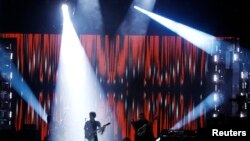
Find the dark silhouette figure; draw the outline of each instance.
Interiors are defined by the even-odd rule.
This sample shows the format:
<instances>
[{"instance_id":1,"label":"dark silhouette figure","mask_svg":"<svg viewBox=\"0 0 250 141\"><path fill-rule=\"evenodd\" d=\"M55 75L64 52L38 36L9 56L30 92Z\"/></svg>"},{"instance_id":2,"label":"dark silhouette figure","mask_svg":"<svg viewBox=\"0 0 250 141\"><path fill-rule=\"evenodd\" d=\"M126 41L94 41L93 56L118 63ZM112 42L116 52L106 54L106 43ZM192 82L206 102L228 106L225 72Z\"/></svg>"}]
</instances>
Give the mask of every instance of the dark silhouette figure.
<instances>
[{"instance_id":1,"label":"dark silhouette figure","mask_svg":"<svg viewBox=\"0 0 250 141\"><path fill-rule=\"evenodd\" d=\"M141 113L139 116L139 120L135 121L132 121L131 123L133 126L136 132L135 133L135 141L154 141L154 137L153 136L151 123L146 119L145 118L144 113Z\"/></svg>"},{"instance_id":2,"label":"dark silhouette figure","mask_svg":"<svg viewBox=\"0 0 250 141\"><path fill-rule=\"evenodd\" d=\"M101 126L101 123L100 122L95 120L96 114L95 112L90 112L89 114L89 118L91 118L87 121L86 122L84 126L85 136L85 138L89 141L98 141L97 132L101 133L101 135L104 131L105 129L105 125L103 129Z\"/></svg>"}]
</instances>

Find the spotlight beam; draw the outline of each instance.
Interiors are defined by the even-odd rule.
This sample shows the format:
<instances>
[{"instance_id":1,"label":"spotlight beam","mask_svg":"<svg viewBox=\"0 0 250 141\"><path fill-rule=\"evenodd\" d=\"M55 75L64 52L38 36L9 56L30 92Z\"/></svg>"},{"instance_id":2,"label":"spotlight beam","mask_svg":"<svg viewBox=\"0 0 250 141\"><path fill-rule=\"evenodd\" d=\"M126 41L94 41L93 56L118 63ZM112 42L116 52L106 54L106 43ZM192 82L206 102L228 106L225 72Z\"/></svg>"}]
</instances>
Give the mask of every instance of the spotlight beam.
<instances>
[{"instance_id":1,"label":"spotlight beam","mask_svg":"<svg viewBox=\"0 0 250 141\"><path fill-rule=\"evenodd\" d=\"M215 93L210 94L205 100L204 100L191 111L181 120L174 125L174 126L169 129L173 130L177 130L181 128L187 124L198 118L204 114L205 114L205 112L208 112L213 109L215 104L218 105L222 104L222 101L218 100L215 101L214 96L215 98ZM200 112L203 111L204 111L204 112Z\"/></svg>"},{"instance_id":2,"label":"spotlight beam","mask_svg":"<svg viewBox=\"0 0 250 141\"><path fill-rule=\"evenodd\" d=\"M76 25L80 31L87 32L87 31L94 32L103 33L104 29L103 31L104 24L103 26L103 16L101 12L102 8L101 10L100 1L98 0L78 0L78 3L76 9L76 14L74 17L74 25Z\"/></svg>"},{"instance_id":3,"label":"spotlight beam","mask_svg":"<svg viewBox=\"0 0 250 141\"><path fill-rule=\"evenodd\" d=\"M147 1L139 0L134 0L129 9L127 14L125 18L121 24L118 29L118 34L136 34L145 35L147 31L149 20L150 22L150 18L145 16L141 13L137 13L139 12L133 10L133 6L136 5L137 5L146 9L150 11L152 11L154 7L155 3L156 0L145 0ZM141 28L138 28L139 27Z\"/></svg>"},{"instance_id":4,"label":"spotlight beam","mask_svg":"<svg viewBox=\"0 0 250 141\"><path fill-rule=\"evenodd\" d=\"M5 51L0 50L0 65L5 64L11 64L11 68L9 67L0 67L1 76L7 81L9 81L18 94L27 102L42 119L46 122L47 122L47 115L45 111L38 101L34 94L18 71L15 66L6 56L7 56ZM12 73L13 75L12 79L9 78L9 76L3 75L5 73Z\"/></svg>"},{"instance_id":5,"label":"spotlight beam","mask_svg":"<svg viewBox=\"0 0 250 141\"><path fill-rule=\"evenodd\" d=\"M59 59L59 63L57 71L56 96L57 102L53 108L53 116L62 122L62 126L60 126L59 132L52 136L52 140L59 141L69 141L67 140L82 141L84 138L84 132L83 128L84 122L84 118L88 118L89 111L98 111L98 105L97 101L103 100L100 94L103 94L102 89L99 84L97 80L96 76L90 63L83 47L82 46L74 27L69 15L66 4L63 9L63 28ZM101 115L97 112L98 118Z\"/></svg>"},{"instance_id":6,"label":"spotlight beam","mask_svg":"<svg viewBox=\"0 0 250 141\"><path fill-rule=\"evenodd\" d=\"M161 16L154 13L148 11L137 6L134 6L135 9L143 13L151 18L156 21L163 25L164 27L168 28L179 35L185 39L189 41L196 46L205 51L209 54L213 55L215 51L215 47L213 47L216 42L216 38L213 36L195 29L182 24L177 22Z\"/></svg>"}]
</instances>

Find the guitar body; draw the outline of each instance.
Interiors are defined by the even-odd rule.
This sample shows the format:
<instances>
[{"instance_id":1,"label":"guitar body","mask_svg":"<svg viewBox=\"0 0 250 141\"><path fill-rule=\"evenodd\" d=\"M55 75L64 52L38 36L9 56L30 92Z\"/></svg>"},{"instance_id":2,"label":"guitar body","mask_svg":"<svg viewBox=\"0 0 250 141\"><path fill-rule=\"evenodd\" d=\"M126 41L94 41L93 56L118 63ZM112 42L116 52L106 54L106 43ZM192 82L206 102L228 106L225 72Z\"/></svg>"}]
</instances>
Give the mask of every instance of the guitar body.
<instances>
[{"instance_id":1,"label":"guitar body","mask_svg":"<svg viewBox=\"0 0 250 141\"><path fill-rule=\"evenodd\" d=\"M84 137L89 141L97 141L97 139L93 136L91 137Z\"/></svg>"},{"instance_id":2,"label":"guitar body","mask_svg":"<svg viewBox=\"0 0 250 141\"><path fill-rule=\"evenodd\" d=\"M101 135L104 131L105 127L109 125L110 123L111 122L108 123L104 125L98 129L93 131L88 129L89 128L85 128L85 138L89 141L97 141L97 133L101 133Z\"/></svg>"},{"instance_id":3,"label":"guitar body","mask_svg":"<svg viewBox=\"0 0 250 141\"><path fill-rule=\"evenodd\" d=\"M143 125L138 128L136 132L137 132L137 136L145 136L143 135L150 133L148 132L153 132L149 130L151 130L150 126L151 128L153 121L157 119L158 117L157 116L153 118L152 121L147 123L147 122L143 124Z\"/></svg>"},{"instance_id":4,"label":"guitar body","mask_svg":"<svg viewBox=\"0 0 250 141\"><path fill-rule=\"evenodd\" d=\"M95 141L95 134L91 133L85 131L85 138L89 141Z\"/></svg>"}]
</instances>

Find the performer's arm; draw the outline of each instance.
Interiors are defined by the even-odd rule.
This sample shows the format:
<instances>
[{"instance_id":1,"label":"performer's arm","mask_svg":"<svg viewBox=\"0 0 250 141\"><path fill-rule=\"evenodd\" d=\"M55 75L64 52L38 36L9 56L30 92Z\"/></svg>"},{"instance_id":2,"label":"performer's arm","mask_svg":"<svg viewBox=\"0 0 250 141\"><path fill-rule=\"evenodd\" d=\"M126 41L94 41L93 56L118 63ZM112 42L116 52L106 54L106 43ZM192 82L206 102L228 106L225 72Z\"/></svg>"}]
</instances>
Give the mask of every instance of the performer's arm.
<instances>
[{"instance_id":1,"label":"performer's arm","mask_svg":"<svg viewBox=\"0 0 250 141\"><path fill-rule=\"evenodd\" d=\"M99 129L101 127L101 123L98 121L96 121L96 124Z\"/></svg>"},{"instance_id":2,"label":"performer's arm","mask_svg":"<svg viewBox=\"0 0 250 141\"><path fill-rule=\"evenodd\" d=\"M100 130L99 131L100 135L101 133L102 135L105 130L105 126L103 127L101 127L101 123L98 121L97 120L97 125Z\"/></svg>"}]
</instances>

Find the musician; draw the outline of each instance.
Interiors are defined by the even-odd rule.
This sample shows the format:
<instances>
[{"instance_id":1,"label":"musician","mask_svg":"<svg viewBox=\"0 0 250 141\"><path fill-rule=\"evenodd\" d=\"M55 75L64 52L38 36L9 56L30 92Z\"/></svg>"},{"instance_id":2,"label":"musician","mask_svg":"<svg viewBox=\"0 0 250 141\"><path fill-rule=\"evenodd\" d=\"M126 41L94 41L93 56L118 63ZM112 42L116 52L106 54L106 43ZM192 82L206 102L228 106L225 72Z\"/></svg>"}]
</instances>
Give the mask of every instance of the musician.
<instances>
[{"instance_id":1,"label":"musician","mask_svg":"<svg viewBox=\"0 0 250 141\"><path fill-rule=\"evenodd\" d=\"M154 136L153 136L151 123L145 118L144 113L140 113L139 118L139 120L135 121L131 121L131 123L134 128L136 132L135 133L135 141L154 141Z\"/></svg>"},{"instance_id":2,"label":"musician","mask_svg":"<svg viewBox=\"0 0 250 141\"><path fill-rule=\"evenodd\" d=\"M101 124L100 122L95 120L96 116L96 113L94 112L90 112L89 115L90 120L89 118L89 120L85 122L84 128L85 134L85 138L89 141L98 141L97 132L97 131L101 133L102 134L104 132L105 128L101 128Z\"/></svg>"}]
</instances>

